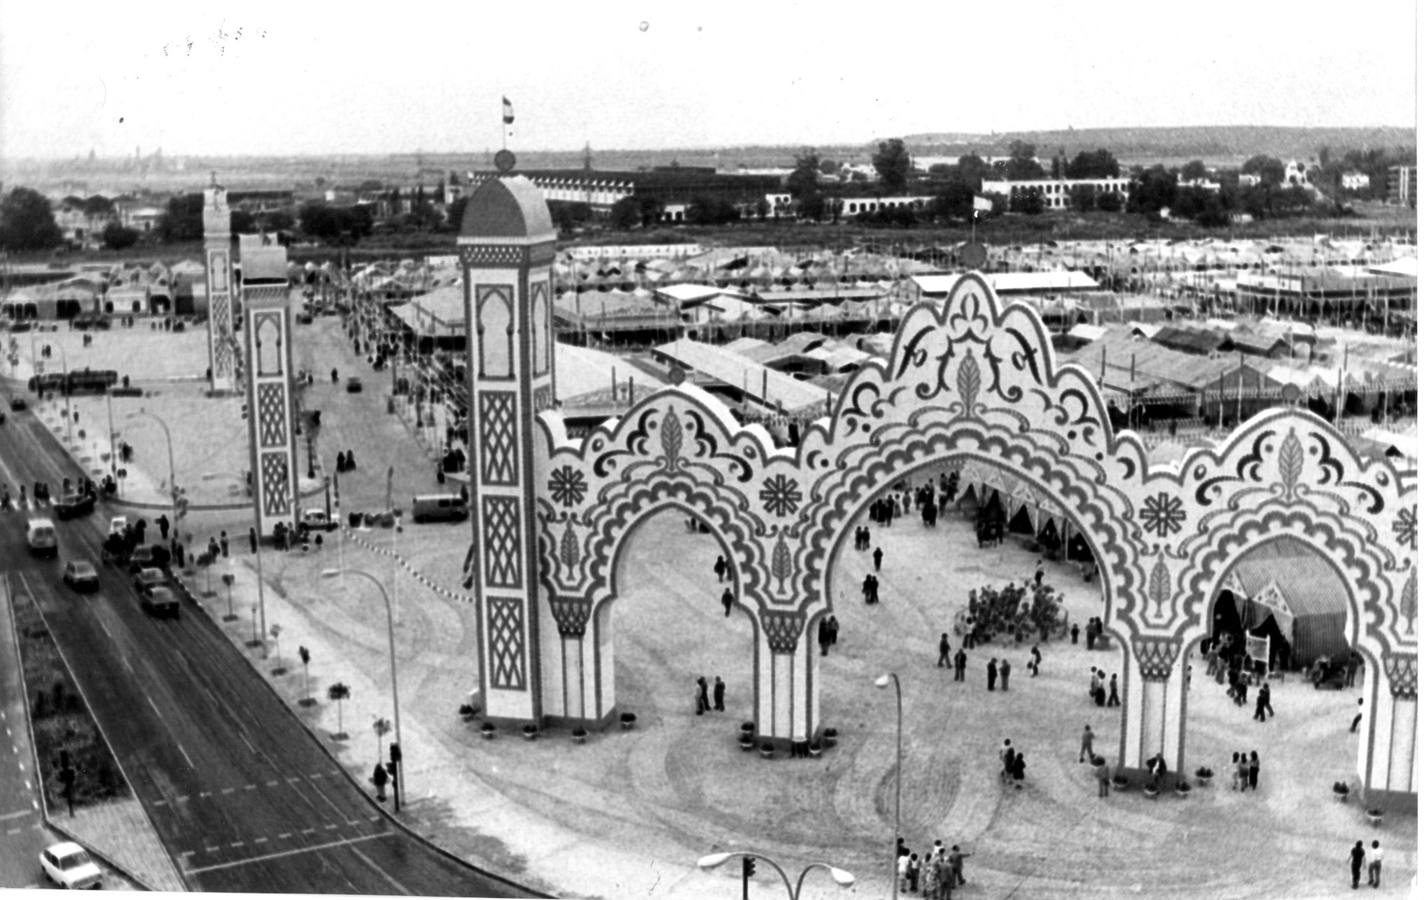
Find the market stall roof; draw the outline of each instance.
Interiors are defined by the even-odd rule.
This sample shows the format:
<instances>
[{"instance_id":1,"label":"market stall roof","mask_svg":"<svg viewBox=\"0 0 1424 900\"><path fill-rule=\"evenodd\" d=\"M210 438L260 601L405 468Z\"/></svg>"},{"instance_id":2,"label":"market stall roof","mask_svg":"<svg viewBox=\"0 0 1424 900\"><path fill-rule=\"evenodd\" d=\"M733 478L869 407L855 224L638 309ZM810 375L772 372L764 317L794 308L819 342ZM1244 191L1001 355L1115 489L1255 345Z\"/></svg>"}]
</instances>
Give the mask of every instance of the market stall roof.
<instances>
[{"instance_id":1,"label":"market stall roof","mask_svg":"<svg viewBox=\"0 0 1424 900\"><path fill-rule=\"evenodd\" d=\"M685 339L681 339L652 348L653 357L661 361L675 363L685 369L732 389L745 392L748 397L790 413L825 404L828 396L825 392L789 376L749 360L746 356L722 347Z\"/></svg>"}]
</instances>

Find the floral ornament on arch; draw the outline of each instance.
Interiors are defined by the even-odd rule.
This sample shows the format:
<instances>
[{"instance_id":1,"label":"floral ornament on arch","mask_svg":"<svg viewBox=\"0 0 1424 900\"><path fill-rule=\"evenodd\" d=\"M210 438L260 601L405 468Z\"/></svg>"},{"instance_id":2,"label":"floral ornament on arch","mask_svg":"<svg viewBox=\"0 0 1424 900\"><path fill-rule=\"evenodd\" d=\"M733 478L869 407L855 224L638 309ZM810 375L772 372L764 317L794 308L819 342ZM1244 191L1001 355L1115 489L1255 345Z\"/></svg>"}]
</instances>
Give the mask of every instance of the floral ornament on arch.
<instances>
[{"instance_id":1,"label":"floral ornament on arch","mask_svg":"<svg viewBox=\"0 0 1424 900\"><path fill-rule=\"evenodd\" d=\"M758 496L763 502L764 510L770 515L781 517L796 514L803 496L795 480L782 473L777 473L766 480Z\"/></svg>"},{"instance_id":2,"label":"floral ornament on arch","mask_svg":"<svg viewBox=\"0 0 1424 900\"><path fill-rule=\"evenodd\" d=\"M1156 533L1157 537L1164 538L1181 530L1186 515L1181 499L1170 495L1165 492L1160 492L1154 497L1148 497L1139 513L1144 528L1148 531Z\"/></svg>"},{"instance_id":3,"label":"floral ornament on arch","mask_svg":"<svg viewBox=\"0 0 1424 900\"><path fill-rule=\"evenodd\" d=\"M566 508L581 504L589 488L582 472L566 465L555 470L551 475L548 484L548 490L553 500Z\"/></svg>"},{"instance_id":4,"label":"floral ornament on arch","mask_svg":"<svg viewBox=\"0 0 1424 900\"><path fill-rule=\"evenodd\" d=\"M1407 544L1410 550L1417 550L1417 505L1401 508L1392 524L1392 530L1397 542L1401 547Z\"/></svg>"}]
</instances>

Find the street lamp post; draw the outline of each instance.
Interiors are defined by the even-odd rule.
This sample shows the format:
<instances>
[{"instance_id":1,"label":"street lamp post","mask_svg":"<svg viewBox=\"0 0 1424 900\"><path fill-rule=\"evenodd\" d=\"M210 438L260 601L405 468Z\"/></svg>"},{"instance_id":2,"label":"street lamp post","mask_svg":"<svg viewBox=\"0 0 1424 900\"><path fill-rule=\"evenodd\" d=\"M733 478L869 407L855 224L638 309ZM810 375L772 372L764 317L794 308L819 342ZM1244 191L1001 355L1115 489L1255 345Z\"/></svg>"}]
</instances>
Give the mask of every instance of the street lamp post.
<instances>
[{"instance_id":1,"label":"street lamp post","mask_svg":"<svg viewBox=\"0 0 1424 900\"><path fill-rule=\"evenodd\" d=\"M888 673L876 678L875 685L879 688L884 688L893 684L896 698L896 750L895 773L895 814L892 856L892 871L891 875L892 891L892 898L898 898L898 853L900 833L901 801L903 711L901 685L897 673Z\"/></svg>"},{"instance_id":2,"label":"street lamp post","mask_svg":"<svg viewBox=\"0 0 1424 900\"><path fill-rule=\"evenodd\" d=\"M72 445L73 441L71 404L70 397L71 392L68 377L67 355L62 344L57 342L52 345L59 350L63 369L63 380L61 384L61 390L65 398L66 440Z\"/></svg>"},{"instance_id":3,"label":"street lamp post","mask_svg":"<svg viewBox=\"0 0 1424 900\"><path fill-rule=\"evenodd\" d=\"M342 577L347 573L364 578L374 584L379 590L385 605L387 615L388 635L395 741L401 748L400 758L397 762L397 780L393 790L396 797L396 809L399 810L399 798L404 789L404 779L403 764L405 748L401 738L401 725L398 694L394 626L391 599L383 583L370 573L359 569L324 569L321 574L325 578Z\"/></svg>"},{"instance_id":4,"label":"street lamp post","mask_svg":"<svg viewBox=\"0 0 1424 900\"><path fill-rule=\"evenodd\" d=\"M152 419L162 428L165 437L168 459L168 479L171 498L171 508L173 516L173 525L176 535L178 519L178 501L179 495L176 483L173 446L169 427L164 420L155 414L146 412L142 407L137 411L129 414L126 419L130 420L140 416Z\"/></svg>"},{"instance_id":5,"label":"street lamp post","mask_svg":"<svg viewBox=\"0 0 1424 900\"><path fill-rule=\"evenodd\" d=\"M773 859L754 851L735 851L710 854L697 859L698 868L709 871L722 865L734 857L748 858L761 860L772 866L781 878L787 891L788 900L799 900L801 891L805 878L814 869L824 869L829 873L838 886L847 887L855 883L854 874L825 862L812 862L802 870L795 884L794 888L786 872Z\"/></svg>"}]
</instances>

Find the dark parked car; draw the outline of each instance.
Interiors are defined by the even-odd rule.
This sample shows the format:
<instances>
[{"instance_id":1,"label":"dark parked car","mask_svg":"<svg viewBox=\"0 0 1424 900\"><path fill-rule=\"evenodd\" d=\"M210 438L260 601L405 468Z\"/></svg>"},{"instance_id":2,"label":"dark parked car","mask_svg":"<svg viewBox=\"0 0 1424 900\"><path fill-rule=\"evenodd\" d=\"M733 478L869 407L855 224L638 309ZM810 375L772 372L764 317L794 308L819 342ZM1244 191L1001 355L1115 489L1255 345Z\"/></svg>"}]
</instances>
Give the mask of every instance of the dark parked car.
<instances>
[{"instance_id":1,"label":"dark parked car","mask_svg":"<svg viewBox=\"0 0 1424 900\"><path fill-rule=\"evenodd\" d=\"M22 411L28 408L27 400L23 396L17 395L12 395L9 400L9 406L12 411Z\"/></svg>"},{"instance_id":2,"label":"dark parked car","mask_svg":"<svg viewBox=\"0 0 1424 900\"><path fill-rule=\"evenodd\" d=\"M164 573L161 569L154 567L146 567L139 570L133 577L133 583L137 591L141 594L145 593L155 587L166 585L166 578Z\"/></svg>"},{"instance_id":3,"label":"dark parked car","mask_svg":"<svg viewBox=\"0 0 1424 900\"><path fill-rule=\"evenodd\" d=\"M351 393L362 392L363 386L360 377L351 376L346 383L346 391Z\"/></svg>"},{"instance_id":4,"label":"dark parked car","mask_svg":"<svg viewBox=\"0 0 1424 900\"><path fill-rule=\"evenodd\" d=\"M152 568L157 566L153 549L151 545L140 545L133 548L129 555L127 560L130 574L137 575L143 568Z\"/></svg>"},{"instance_id":5,"label":"dark parked car","mask_svg":"<svg viewBox=\"0 0 1424 900\"><path fill-rule=\"evenodd\" d=\"M61 519L71 519L92 514L96 506L96 496L90 492L83 494L69 494L54 504L55 514Z\"/></svg>"}]
</instances>

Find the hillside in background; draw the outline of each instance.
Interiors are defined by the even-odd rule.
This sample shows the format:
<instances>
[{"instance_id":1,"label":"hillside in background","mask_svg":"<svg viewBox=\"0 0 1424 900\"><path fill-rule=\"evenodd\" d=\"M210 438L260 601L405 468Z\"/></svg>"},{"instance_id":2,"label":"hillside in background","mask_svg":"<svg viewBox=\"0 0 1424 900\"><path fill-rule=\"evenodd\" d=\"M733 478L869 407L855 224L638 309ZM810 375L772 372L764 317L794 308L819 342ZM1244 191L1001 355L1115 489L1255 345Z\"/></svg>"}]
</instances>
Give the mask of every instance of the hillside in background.
<instances>
[{"instance_id":1,"label":"hillside in background","mask_svg":"<svg viewBox=\"0 0 1424 900\"><path fill-rule=\"evenodd\" d=\"M1278 126L1185 126L1181 127L1129 127L1017 132L988 135L945 133L907 135L902 138L912 151L924 155L960 155L969 152L991 155L1006 155L1010 143L1018 139L1035 145L1041 158L1064 148L1070 158L1080 151L1106 148L1125 164L1164 162L1169 164L1198 158L1213 165L1236 165L1259 153L1286 159L1311 160L1323 145L1338 154L1349 149L1415 147L1417 133L1411 128L1390 126L1347 128L1282 127Z\"/></svg>"},{"instance_id":2,"label":"hillside in background","mask_svg":"<svg viewBox=\"0 0 1424 900\"><path fill-rule=\"evenodd\" d=\"M493 147L459 153L340 154L295 156L202 156L49 160L28 159L0 161L2 183L71 191L194 191L206 184L212 171L231 189L286 188L313 189L317 186L353 186L372 179L391 185L433 184L452 173L493 169ZM903 136L913 156L1007 155L1012 140L1031 142L1043 160L1062 149L1071 157L1080 151L1107 148L1124 166L1161 164L1176 166L1196 158L1213 167L1235 167L1257 153L1309 162L1327 145L1337 155L1354 148L1415 148L1416 131L1404 127L1330 128L1247 126L1203 126L1199 127L1075 129L994 134L938 133ZM659 166L711 167L726 173L743 169L791 168L802 145L750 145L649 150L590 148L592 166L598 170L631 171ZM580 169L585 163L584 151L549 151L515 147L519 169ZM857 144L823 144L815 147L822 160L869 163L878 141Z\"/></svg>"}]
</instances>

